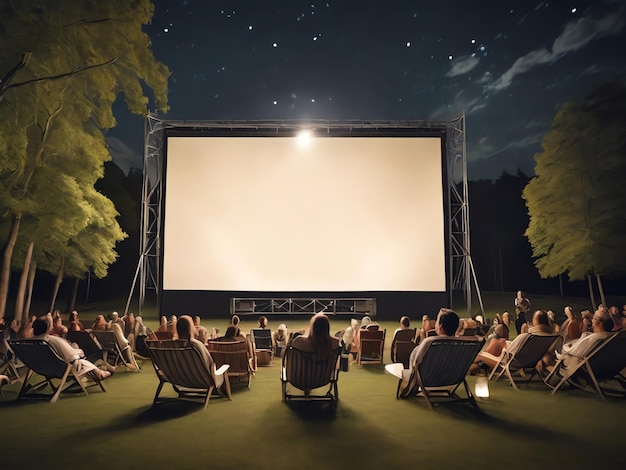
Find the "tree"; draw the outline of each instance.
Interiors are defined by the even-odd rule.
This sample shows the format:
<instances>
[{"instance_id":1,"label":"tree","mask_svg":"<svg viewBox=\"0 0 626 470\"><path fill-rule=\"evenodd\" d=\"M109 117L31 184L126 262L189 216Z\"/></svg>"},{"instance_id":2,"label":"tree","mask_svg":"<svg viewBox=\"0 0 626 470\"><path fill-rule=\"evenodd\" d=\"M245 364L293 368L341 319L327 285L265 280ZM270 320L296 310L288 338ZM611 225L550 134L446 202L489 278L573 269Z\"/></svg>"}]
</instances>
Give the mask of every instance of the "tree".
<instances>
[{"instance_id":1,"label":"tree","mask_svg":"<svg viewBox=\"0 0 626 470\"><path fill-rule=\"evenodd\" d=\"M154 6L149 0L114 0L103 2L96 0L70 1L17 0L0 3L0 36L3 46L0 50L0 106L0 207L10 222L0 276L0 318L4 315L13 250L18 240L22 220L28 217L37 226L54 205L66 204L66 200L49 201L45 196L51 189L45 185L45 176L56 175L47 181L50 186L56 184L59 176L69 176L80 188L91 188L102 175L104 162L111 158L102 138L102 131L115 125L112 107L118 95L122 94L131 113L146 114L150 100L143 91L152 90L154 107L161 111L167 111L167 67L155 60L150 49L150 40L141 28L152 18ZM69 240L79 232L73 230L50 231L51 235ZM112 259L109 255L96 256L98 260ZM92 249L98 250L107 244L96 244ZM115 238L117 229L107 233ZM33 240L24 241L25 247Z\"/></svg>"},{"instance_id":2,"label":"tree","mask_svg":"<svg viewBox=\"0 0 626 470\"><path fill-rule=\"evenodd\" d=\"M570 280L581 280L587 277L595 277L604 304L601 276L613 276L626 271L626 246L623 242L623 234L626 227L626 195L621 178L626 172L626 80L607 82L598 87L583 104L566 103L556 115L551 130L542 143L543 151L535 155L536 175L525 188L523 194L530 216L530 222L525 234L531 243L536 266L542 277L554 277L567 272Z\"/></svg>"}]
</instances>

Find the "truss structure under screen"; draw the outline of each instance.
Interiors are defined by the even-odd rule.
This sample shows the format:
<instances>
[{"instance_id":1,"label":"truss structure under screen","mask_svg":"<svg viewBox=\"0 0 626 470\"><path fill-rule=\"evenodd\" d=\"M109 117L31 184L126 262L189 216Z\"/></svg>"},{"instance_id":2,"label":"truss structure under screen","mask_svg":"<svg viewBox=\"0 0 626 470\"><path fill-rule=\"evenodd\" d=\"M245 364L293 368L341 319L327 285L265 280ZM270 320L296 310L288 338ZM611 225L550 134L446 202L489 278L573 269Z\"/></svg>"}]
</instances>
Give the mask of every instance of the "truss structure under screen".
<instances>
[{"instance_id":1,"label":"truss structure under screen","mask_svg":"<svg viewBox=\"0 0 626 470\"><path fill-rule=\"evenodd\" d=\"M468 316L471 316L473 288L480 304L480 309L484 316L484 309L470 253L470 239L465 120L464 114L452 121L232 121L165 121L153 114L148 114L145 123L144 157L139 261L126 305L128 313L132 299L138 297L138 313L143 310L147 291L155 291L158 312L160 309L160 263L162 236L162 218L164 202L164 149L167 130L212 131L228 131L234 134L253 131L277 132L291 132L300 129L313 127L317 130L325 130L329 133L336 132L349 133L362 131L417 130L445 135L445 142L448 182L448 218L450 239L448 244L449 254L448 280L451 289L449 303L453 307L452 290L462 291L467 307Z\"/></svg>"}]
</instances>

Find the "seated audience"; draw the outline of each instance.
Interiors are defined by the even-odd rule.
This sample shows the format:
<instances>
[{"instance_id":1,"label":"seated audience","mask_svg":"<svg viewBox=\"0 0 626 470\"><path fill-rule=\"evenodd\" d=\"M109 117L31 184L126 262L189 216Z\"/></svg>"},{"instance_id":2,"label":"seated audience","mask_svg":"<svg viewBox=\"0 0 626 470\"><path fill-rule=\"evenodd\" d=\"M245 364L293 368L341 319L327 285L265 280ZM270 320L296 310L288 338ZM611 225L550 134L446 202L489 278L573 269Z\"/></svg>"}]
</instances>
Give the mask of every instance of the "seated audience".
<instances>
[{"instance_id":1,"label":"seated audience","mask_svg":"<svg viewBox=\"0 0 626 470\"><path fill-rule=\"evenodd\" d=\"M536 310L531 318L531 324L524 324L522 327L522 333L541 334L549 335L554 333L553 327L550 326L550 322L548 314L545 310Z\"/></svg>"},{"instance_id":2,"label":"seated audience","mask_svg":"<svg viewBox=\"0 0 626 470\"><path fill-rule=\"evenodd\" d=\"M592 324L593 314L588 310L583 310L581 313L581 337L588 335L592 332Z\"/></svg>"},{"instance_id":3,"label":"seated audience","mask_svg":"<svg viewBox=\"0 0 626 470\"><path fill-rule=\"evenodd\" d=\"M425 314L422 318L422 327L418 330L417 335L416 342L420 342L428 336L432 332L434 332L435 323L429 316Z\"/></svg>"},{"instance_id":4,"label":"seated audience","mask_svg":"<svg viewBox=\"0 0 626 470\"><path fill-rule=\"evenodd\" d=\"M209 352L204 344L195 338L195 328L192 317L188 315L183 315L176 321L177 336L179 339L188 340L193 348L200 353L208 369L210 370L214 364L214 362Z\"/></svg>"},{"instance_id":5,"label":"seated audience","mask_svg":"<svg viewBox=\"0 0 626 470\"><path fill-rule=\"evenodd\" d=\"M617 306L613 306L609 307L608 312L610 316L614 323L614 326L613 331L618 331L622 329L623 328L624 318L622 314L619 310Z\"/></svg>"},{"instance_id":6,"label":"seated audience","mask_svg":"<svg viewBox=\"0 0 626 470\"><path fill-rule=\"evenodd\" d=\"M569 343L579 338L580 338L582 332L581 329L581 323L579 319L570 306L565 306L564 311L566 318L560 327L559 333L564 337L564 343Z\"/></svg>"},{"instance_id":7,"label":"seated audience","mask_svg":"<svg viewBox=\"0 0 626 470\"><path fill-rule=\"evenodd\" d=\"M194 334L195 339L206 345L210 339L214 339L212 333L211 335L205 327L201 325L201 320L200 316L195 316L193 319L195 333Z\"/></svg>"},{"instance_id":8,"label":"seated audience","mask_svg":"<svg viewBox=\"0 0 626 470\"><path fill-rule=\"evenodd\" d=\"M169 321L167 325L167 332L170 333L172 339L178 339L177 328L176 329L177 321L177 316L175 315L171 315Z\"/></svg>"},{"instance_id":9,"label":"seated audience","mask_svg":"<svg viewBox=\"0 0 626 470\"><path fill-rule=\"evenodd\" d=\"M160 322L159 326L155 332L164 333L168 332L168 326L167 317L165 316L160 316Z\"/></svg>"},{"instance_id":10,"label":"seated audience","mask_svg":"<svg viewBox=\"0 0 626 470\"><path fill-rule=\"evenodd\" d=\"M115 334L118 345L121 351L124 356L124 361L128 369L135 369L133 357L132 352L132 348L128 347L130 344L126 337L125 337L121 328L118 323L109 323L109 329Z\"/></svg>"},{"instance_id":11,"label":"seated audience","mask_svg":"<svg viewBox=\"0 0 626 470\"><path fill-rule=\"evenodd\" d=\"M33 324L37 317L36 315L30 315L26 321L22 323L16 336L21 339L25 339L32 338L34 334L33 331Z\"/></svg>"},{"instance_id":12,"label":"seated audience","mask_svg":"<svg viewBox=\"0 0 626 470\"><path fill-rule=\"evenodd\" d=\"M553 332L554 333L559 333L560 331L560 326L556 321L556 317L555 313L551 310L548 310L547 313L549 325Z\"/></svg>"},{"instance_id":13,"label":"seated audience","mask_svg":"<svg viewBox=\"0 0 626 470\"><path fill-rule=\"evenodd\" d=\"M461 336L475 336L478 329L478 324L474 319L459 319L459 325L456 332L456 336L460 337Z\"/></svg>"},{"instance_id":14,"label":"seated audience","mask_svg":"<svg viewBox=\"0 0 626 470\"><path fill-rule=\"evenodd\" d=\"M380 329L380 325L377 323L372 321L370 317L368 316L364 316L361 321L360 329L372 330L376 330Z\"/></svg>"},{"instance_id":15,"label":"seated audience","mask_svg":"<svg viewBox=\"0 0 626 470\"><path fill-rule=\"evenodd\" d=\"M508 311L506 311L502 313L501 318L503 324L510 330L510 316Z\"/></svg>"},{"instance_id":16,"label":"seated audience","mask_svg":"<svg viewBox=\"0 0 626 470\"><path fill-rule=\"evenodd\" d=\"M329 358L331 352L339 347L339 341L337 338L330 336L330 322L327 316L322 313L318 313L311 318L309 330L307 335L301 335L294 339L292 343L292 348L307 352L314 352L318 360L323 361Z\"/></svg>"},{"instance_id":17,"label":"seated audience","mask_svg":"<svg viewBox=\"0 0 626 470\"><path fill-rule=\"evenodd\" d=\"M94 330L105 330L109 329L108 324L104 316L104 315L99 314L96 318L92 326L93 331Z\"/></svg>"},{"instance_id":18,"label":"seated audience","mask_svg":"<svg viewBox=\"0 0 626 470\"><path fill-rule=\"evenodd\" d=\"M400 323L399 328L397 328L394 332L394 338L398 331L409 329L410 329L410 318L407 316L402 316L399 321Z\"/></svg>"},{"instance_id":19,"label":"seated audience","mask_svg":"<svg viewBox=\"0 0 626 470\"><path fill-rule=\"evenodd\" d=\"M104 361L100 360L97 363L108 370L101 370L94 364L83 358L82 350L73 348L69 342L63 338L50 335L52 324L48 315L37 318L33 323L33 328L34 338L47 341L54 350L66 361L72 364L76 371L82 371L93 372L101 381L111 375L115 369Z\"/></svg>"},{"instance_id":20,"label":"seated audience","mask_svg":"<svg viewBox=\"0 0 626 470\"><path fill-rule=\"evenodd\" d=\"M53 318L52 326L49 334L55 336L59 337L63 337L67 334L68 330L68 328L63 325L61 315L60 317L60 313L58 316L54 317Z\"/></svg>"},{"instance_id":21,"label":"seated audience","mask_svg":"<svg viewBox=\"0 0 626 470\"><path fill-rule=\"evenodd\" d=\"M242 333L239 327L240 319L237 315L233 315L231 319L231 324L227 328L224 337L229 338L242 337L246 337Z\"/></svg>"},{"instance_id":22,"label":"seated audience","mask_svg":"<svg viewBox=\"0 0 626 470\"><path fill-rule=\"evenodd\" d=\"M358 351L360 340L360 332L359 323L354 317L351 321L350 325L343 333L341 341L343 346L343 352L346 354L351 353L351 359L354 360Z\"/></svg>"},{"instance_id":23,"label":"seated audience","mask_svg":"<svg viewBox=\"0 0 626 470\"><path fill-rule=\"evenodd\" d=\"M285 324L280 324L276 330L273 335L274 355L278 357L282 357L284 353L288 339L288 333L287 328Z\"/></svg>"},{"instance_id":24,"label":"seated audience","mask_svg":"<svg viewBox=\"0 0 626 470\"><path fill-rule=\"evenodd\" d=\"M613 334L614 323L609 313L603 309L599 309L593 314L592 325L593 332L575 341L564 346L562 352L558 357L563 360L560 366L566 369L576 364L590 352L599 344ZM553 386L557 384L560 379L555 373L550 380Z\"/></svg>"},{"instance_id":25,"label":"seated audience","mask_svg":"<svg viewBox=\"0 0 626 470\"><path fill-rule=\"evenodd\" d=\"M119 315L117 311L113 311L111 315L111 322L117 324L118 324L121 329L122 332L126 331L125 330L125 324L123 319L119 317Z\"/></svg>"},{"instance_id":26,"label":"seated audience","mask_svg":"<svg viewBox=\"0 0 626 470\"><path fill-rule=\"evenodd\" d=\"M469 371L473 374L482 368L487 371L493 369L499 361L501 355L507 344L507 341L509 337L509 329L504 323L497 325L492 336L488 340L487 345L477 356Z\"/></svg>"},{"instance_id":27,"label":"seated audience","mask_svg":"<svg viewBox=\"0 0 626 470\"><path fill-rule=\"evenodd\" d=\"M80 331L84 330L83 324L80 321L78 317L78 312L75 310L70 313L69 320L69 331Z\"/></svg>"},{"instance_id":28,"label":"seated audience","mask_svg":"<svg viewBox=\"0 0 626 470\"><path fill-rule=\"evenodd\" d=\"M422 359L431 343L436 339L443 337L454 337L459 325L459 317L452 309L442 308L438 313L434 328L436 335L427 337L420 341L419 345L412 351L409 360L409 367L411 371Z\"/></svg>"}]
</instances>

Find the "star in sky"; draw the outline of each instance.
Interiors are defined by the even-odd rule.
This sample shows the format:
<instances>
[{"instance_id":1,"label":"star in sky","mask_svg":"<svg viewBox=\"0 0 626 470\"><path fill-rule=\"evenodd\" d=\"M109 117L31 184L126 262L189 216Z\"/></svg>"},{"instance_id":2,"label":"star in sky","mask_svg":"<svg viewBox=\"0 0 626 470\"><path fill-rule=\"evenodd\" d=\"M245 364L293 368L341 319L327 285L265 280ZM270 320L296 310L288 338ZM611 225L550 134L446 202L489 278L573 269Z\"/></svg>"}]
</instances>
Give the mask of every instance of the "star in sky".
<instances>
[{"instance_id":1,"label":"star in sky","mask_svg":"<svg viewBox=\"0 0 626 470\"><path fill-rule=\"evenodd\" d=\"M152 39L155 56L170 67L170 111L163 119L242 120L266 119L389 120L451 120L464 113L466 117L468 167L470 178L494 178L503 171L532 173L533 159L557 109L567 100L581 100L597 83L626 74L625 8L618 0L563 2L458 1L389 3L377 0L318 2L314 1L264 2L253 1L155 0L155 16L146 31ZM117 162L125 155L140 166L144 125L142 119L123 117L119 128L111 132L110 140L115 140Z\"/></svg>"}]
</instances>

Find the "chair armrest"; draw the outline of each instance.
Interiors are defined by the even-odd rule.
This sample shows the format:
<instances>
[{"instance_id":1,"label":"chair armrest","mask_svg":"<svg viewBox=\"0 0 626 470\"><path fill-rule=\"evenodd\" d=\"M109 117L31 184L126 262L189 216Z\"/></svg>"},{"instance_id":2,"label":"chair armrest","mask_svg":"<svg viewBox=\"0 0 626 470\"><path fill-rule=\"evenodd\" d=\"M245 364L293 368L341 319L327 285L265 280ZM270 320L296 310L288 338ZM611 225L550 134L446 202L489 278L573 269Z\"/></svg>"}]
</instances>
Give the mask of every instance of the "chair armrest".
<instances>
[{"instance_id":1,"label":"chair armrest","mask_svg":"<svg viewBox=\"0 0 626 470\"><path fill-rule=\"evenodd\" d=\"M223 364L220 368L215 371L215 374L218 376L222 375L230 368L230 364Z\"/></svg>"},{"instance_id":2,"label":"chair armrest","mask_svg":"<svg viewBox=\"0 0 626 470\"><path fill-rule=\"evenodd\" d=\"M403 363L392 363L394 364L389 364L385 365L385 372L396 377L402 380L403 376L404 367Z\"/></svg>"}]
</instances>

